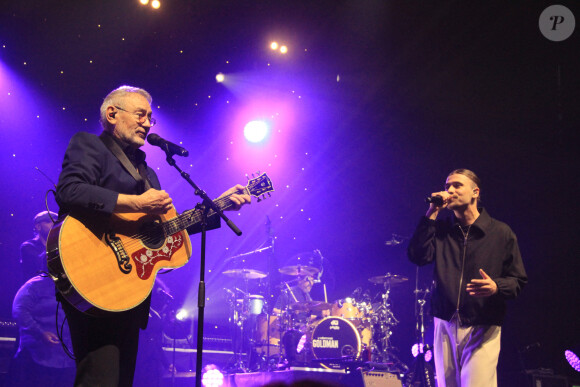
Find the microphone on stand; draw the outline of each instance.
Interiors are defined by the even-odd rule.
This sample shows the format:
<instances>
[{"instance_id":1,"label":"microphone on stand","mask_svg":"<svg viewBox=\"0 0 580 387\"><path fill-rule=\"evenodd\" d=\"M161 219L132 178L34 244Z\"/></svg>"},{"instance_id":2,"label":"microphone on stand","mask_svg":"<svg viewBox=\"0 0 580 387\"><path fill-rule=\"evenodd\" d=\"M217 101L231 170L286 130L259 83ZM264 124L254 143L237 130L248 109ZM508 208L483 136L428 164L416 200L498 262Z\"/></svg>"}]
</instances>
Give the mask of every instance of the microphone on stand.
<instances>
[{"instance_id":1,"label":"microphone on stand","mask_svg":"<svg viewBox=\"0 0 580 387\"><path fill-rule=\"evenodd\" d=\"M180 146L170 142L164 139L155 133L152 133L147 136L147 140L149 144L159 147L172 155L177 155L179 156L186 157L190 154L186 149Z\"/></svg>"},{"instance_id":2,"label":"microphone on stand","mask_svg":"<svg viewBox=\"0 0 580 387\"><path fill-rule=\"evenodd\" d=\"M385 245L390 246L394 246L398 245L402 243L407 239L409 238L402 236L393 233L390 240L385 241Z\"/></svg>"},{"instance_id":3,"label":"microphone on stand","mask_svg":"<svg viewBox=\"0 0 580 387\"><path fill-rule=\"evenodd\" d=\"M324 261L324 259L319 249L317 249L313 251L316 253L317 253L320 258L320 266L321 270L318 273L317 278L312 282L317 283L319 283L323 282L321 280L323 274L324 268L323 259Z\"/></svg>"},{"instance_id":4,"label":"microphone on stand","mask_svg":"<svg viewBox=\"0 0 580 387\"><path fill-rule=\"evenodd\" d=\"M163 289L159 287L157 290L157 293L164 296L169 299L173 300L174 298L173 296Z\"/></svg>"},{"instance_id":5,"label":"microphone on stand","mask_svg":"<svg viewBox=\"0 0 580 387\"><path fill-rule=\"evenodd\" d=\"M244 296L248 296L250 294L248 293L247 293L240 289L236 287L234 289L239 292L243 294Z\"/></svg>"}]
</instances>

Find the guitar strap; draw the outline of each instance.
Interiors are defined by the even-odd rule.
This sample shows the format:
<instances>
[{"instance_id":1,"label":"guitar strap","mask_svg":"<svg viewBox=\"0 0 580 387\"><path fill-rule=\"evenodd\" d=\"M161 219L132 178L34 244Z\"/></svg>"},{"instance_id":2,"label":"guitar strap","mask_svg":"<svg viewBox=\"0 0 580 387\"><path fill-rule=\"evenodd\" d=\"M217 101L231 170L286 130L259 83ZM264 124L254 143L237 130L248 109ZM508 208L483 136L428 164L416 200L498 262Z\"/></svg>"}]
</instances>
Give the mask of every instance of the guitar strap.
<instances>
[{"instance_id":1,"label":"guitar strap","mask_svg":"<svg viewBox=\"0 0 580 387\"><path fill-rule=\"evenodd\" d=\"M147 191L148 189L153 188L147 176L146 169L145 165L143 161L139 162L138 166L136 168L133 164L129 159L118 143L114 140L112 136L106 132L102 132L99 137L105 145L119 160L123 166L131 175L143 188L143 192Z\"/></svg>"}]
</instances>

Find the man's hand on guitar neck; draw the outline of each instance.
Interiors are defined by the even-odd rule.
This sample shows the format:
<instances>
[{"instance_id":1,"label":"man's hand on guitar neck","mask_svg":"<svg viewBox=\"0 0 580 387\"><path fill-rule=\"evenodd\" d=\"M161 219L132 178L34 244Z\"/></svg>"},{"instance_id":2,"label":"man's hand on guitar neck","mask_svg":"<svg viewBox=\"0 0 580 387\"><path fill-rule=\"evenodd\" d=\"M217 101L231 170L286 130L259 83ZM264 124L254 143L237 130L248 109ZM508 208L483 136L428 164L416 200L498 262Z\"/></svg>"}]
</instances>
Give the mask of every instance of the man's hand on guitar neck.
<instances>
[{"instance_id":1,"label":"man's hand on guitar neck","mask_svg":"<svg viewBox=\"0 0 580 387\"><path fill-rule=\"evenodd\" d=\"M136 213L140 212L150 214L165 214L173 207L172 200L168 194L163 190L149 189L149 190L140 195L133 195L119 194L118 197L114 212L119 213Z\"/></svg>"},{"instance_id":2,"label":"man's hand on guitar neck","mask_svg":"<svg viewBox=\"0 0 580 387\"><path fill-rule=\"evenodd\" d=\"M119 213L136 213L140 212L150 214L165 214L173 207L172 200L168 194L163 190L150 189L141 195L133 195L119 194L114 212ZM230 195L229 198L234 205L226 209L232 211L239 211L243 205L251 203L251 196L243 193L244 186L238 184L223 193L220 198Z\"/></svg>"},{"instance_id":3,"label":"man's hand on guitar neck","mask_svg":"<svg viewBox=\"0 0 580 387\"><path fill-rule=\"evenodd\" d=\"M243 193L245 186L238 184L233 187L229 189L219 196L218 199L226 196L231 195L229 198L234 205L224 210L231 211L239 211L241 207L245 204L251 204L251 196Z\"/></svg>"}]
</instances>

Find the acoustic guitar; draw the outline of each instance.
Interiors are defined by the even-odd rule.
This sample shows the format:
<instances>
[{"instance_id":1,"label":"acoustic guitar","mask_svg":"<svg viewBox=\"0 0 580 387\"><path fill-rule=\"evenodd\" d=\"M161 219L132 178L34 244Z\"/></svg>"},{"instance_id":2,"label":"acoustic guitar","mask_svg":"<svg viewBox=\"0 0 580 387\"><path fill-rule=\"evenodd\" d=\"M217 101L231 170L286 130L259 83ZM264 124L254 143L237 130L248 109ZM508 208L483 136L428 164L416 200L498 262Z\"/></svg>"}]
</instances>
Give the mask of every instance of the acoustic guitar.
<instances>
[{"instance_id":1,"label":"acoustic guitar","mask_svg":"<svg viewBox=\"0 0 580 387\"><path fill-rule=\"evenodd\" d=\"M80 311L95 315L105 312L118 312L128 310L138 305L146 299L151 291L158 271L164 268L171 269L184 266L191 256L192 250L187 228L201 223L203 215L203 208L195 208L178 215L174 209L163 215L151 215L143 213L117 213L105 219L94 215L69 214L51 229L47 242L47 256L49 273L55 282L57 289L63 297ZM273 191L272 182L265 173L249 181L242 193L264 198L266 193ZM228 195L213 201L222 210L234 205ZM216 215L210 209L207 216Z\"/></svg>"}]
</instances>

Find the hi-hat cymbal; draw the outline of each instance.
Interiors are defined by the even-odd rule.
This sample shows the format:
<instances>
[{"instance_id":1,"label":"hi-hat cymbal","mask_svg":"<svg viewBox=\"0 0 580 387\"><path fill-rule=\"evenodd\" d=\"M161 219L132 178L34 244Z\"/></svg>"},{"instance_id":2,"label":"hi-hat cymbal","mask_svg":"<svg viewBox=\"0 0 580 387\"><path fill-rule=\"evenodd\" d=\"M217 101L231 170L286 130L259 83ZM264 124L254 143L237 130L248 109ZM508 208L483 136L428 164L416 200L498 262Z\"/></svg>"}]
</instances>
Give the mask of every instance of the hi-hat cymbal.
<instances>
[{"instance_id":1,"label":"hi-hat cymbal","mask_svg":"<svg viewBox=\"0 0 580 387\"><path fill-rule=\"evenodd\" d=\"M293 311L315 311L313 312L331 309L333 304L320 301L304 301L302 302L297 302L289 305L289 309Z\"/></svg>"},{"instance_id":2,"label":"hi-hat cymbal","mask_svg":"<svg viewBox=\"0 0 580 387\"><path fill-rule=\"evenodd\" d=\"M389 274L387 274L383 276L377 276L369 278L369 281L373 283L378 284L387 283L391 285L399 284L408 280L408 278L398 275L394 275L387 273Z\"/></svg>"},{"instance_id":3,"label":"hi-hat cymbal","mask_svg":"<svg viewBox=\"0 0 580 387\"><path fill-rule=\"evenodd\" d=\"M286 266L279 269L279 272L283 274L289 275L312 276L317 275L319 271L320 270L314 267L298 265L294 265L296 266Z\"/></svg>"},{"instance_id":4,"label":"hi-hat cymbal","mask_svg":"<svg viewBox=\"0 0 580 387\"><path fill-rule=\"evenodd\" d=\"M230 269L232 270L227 270L221 273L223 274L231 277L247 279L259 279L267 277L267 274L263 272L257 270L251 269Z\"/></svg>"}]
</instances>

